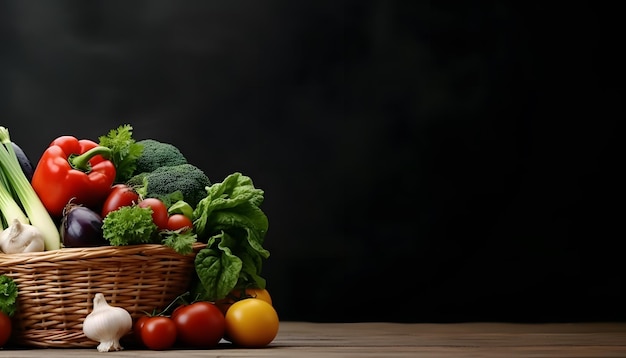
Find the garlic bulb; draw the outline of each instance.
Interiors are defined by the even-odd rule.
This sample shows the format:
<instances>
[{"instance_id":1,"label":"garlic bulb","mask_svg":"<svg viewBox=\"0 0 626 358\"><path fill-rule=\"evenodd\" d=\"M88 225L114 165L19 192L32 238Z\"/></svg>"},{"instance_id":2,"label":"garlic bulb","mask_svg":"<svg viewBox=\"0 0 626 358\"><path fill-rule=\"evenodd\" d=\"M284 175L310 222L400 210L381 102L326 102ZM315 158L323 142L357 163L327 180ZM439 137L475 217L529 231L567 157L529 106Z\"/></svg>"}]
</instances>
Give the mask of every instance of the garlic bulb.
<instances>
[{"instance_id":1,"label":"garlic bulb","mask_svg":"<svg viewBox=\"0 0 626 358\"><path fill-rule=\"evenodd\" d=\"M15 218L10 225L0 233L0 250L6 254L10 254L26 252L40 252L44 251L44 238L40 230L36 227L32 225L20 222L21 221Z\"/></svg>"},{"instance_id":2,"label":"garlic bulb","mask_svg":"<svg viewBox=\"0 0 626 358\"><path fill-rule=\"evenodd\" d=\"M132 326L132 319L130 313L126 310L120 307L110 306L102 293L97 293L93 300L93 311L87 315L83 322L83 332L87 338L100 342L96 349L100 352L118 351L123 349L118 340L131 330Z\"/></svg>"}]
</instances>

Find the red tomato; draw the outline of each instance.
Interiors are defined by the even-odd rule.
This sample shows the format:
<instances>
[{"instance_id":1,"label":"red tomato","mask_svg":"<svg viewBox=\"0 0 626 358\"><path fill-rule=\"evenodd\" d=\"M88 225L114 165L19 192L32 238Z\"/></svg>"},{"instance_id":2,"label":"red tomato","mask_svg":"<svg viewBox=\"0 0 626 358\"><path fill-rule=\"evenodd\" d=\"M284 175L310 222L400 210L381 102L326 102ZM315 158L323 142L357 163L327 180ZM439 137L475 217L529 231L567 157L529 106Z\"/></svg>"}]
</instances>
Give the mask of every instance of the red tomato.
<instances>
[{"instance_id":1,"label":"red tomato","mask_svg":"<svg viewBox=\"0 0 626 358\"><path fill-rule=\"evenodd\" d=\"M153 350L165 350L171 348L176 341L177 335L177 331L175 323L171 318L164 316L154 316L150 317L146 316L145 318L141 318L137 321L136 325L139 335L141 341L146 348Z\"/></svg>"},{"instance_id":2,"label":"red tomato","mask_svg":"<svg viewBox=\"0 0 626 358\"><path fill-rule=\"evenodd\" d=\"M204 301L199 301L191 304L180 306L174 310L171 316L176 325L178 333L178 340L183 346L197 348L208 348L215 347L224 336L225 328L225 319L223 314L213 303Z\"/></svg>"},{"instance_id":3,"label":"red tomato","mask_svg":"<svg viewBox=\"0 0 626 358\"><path fill-rule=\"evenodd\" d=\"M107 197L102 207L101 213L102 219L110 212L118 209L123 206L129 206L133 204L138 203L139 199L139 195L130 187L124 184L115 184L112 188Z\"/></svg>"},{"instance_id":4,"label":"red tomato","mask_svg":"<svg viewBox=\"0 0 626 358\"><path fill-rule=\"evenodd\" d=\"M156 198L145 198L138 203L138 206L144 208L150 207L153 211L152 215L153 221L157 227L161 230L167 229L168 217L169 219L168 211L166 205L160 200Z\"/></svg>"},{"instance_id":5,"label":"red tomato","mask_svg":"<svg viewBox=\"0 0 626 358\"><path fill-rule=\"evenodd\" d=\"M12 331L12 326L11 319L8 315L3 312L0 311L0 348L4 346L8 341L11 335Z\"/></svg>"},{"instance_id":6,"label":"red tomato","mask_svg":"<svg viewBox=\"0 0 626 358\"><path fill-rule=\"evenodd\" d=\"M186 227L185 231L186 231L193 228L193 223L191 219L190 219L186 216L183 214L177 213L169 216L167 225L167 229L170 230L178 230Z\"/></svg>"}]
</instances>

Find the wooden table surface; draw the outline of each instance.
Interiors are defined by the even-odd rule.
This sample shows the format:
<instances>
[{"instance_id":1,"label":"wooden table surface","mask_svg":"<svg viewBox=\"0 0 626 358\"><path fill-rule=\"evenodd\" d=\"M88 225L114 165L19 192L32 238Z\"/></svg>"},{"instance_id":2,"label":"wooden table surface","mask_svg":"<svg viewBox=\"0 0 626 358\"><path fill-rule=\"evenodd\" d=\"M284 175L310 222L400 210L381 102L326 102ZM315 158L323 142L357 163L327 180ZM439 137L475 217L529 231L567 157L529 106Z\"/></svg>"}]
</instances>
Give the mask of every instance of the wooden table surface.
<instances>
[{"instance_id":1,"label":"wooden table surface","mask_svg":"<svg viewBox=\"0 0 626 358\"><path fill-rule=\"evenodd\" d=\"M538 324L484 323L407 324L393 323L333 323L281 322L279 334L268 347L256 349L232 348L227 342L213 350L180 350L156 351L127 349L119 352L99 353L95 349L40 349L0 350L0 357L29 358L80 357L99 356L109 354L113 357L302 357L520 357L626 357L626 323L560 323Z\"/></svg>"}]
</instances>

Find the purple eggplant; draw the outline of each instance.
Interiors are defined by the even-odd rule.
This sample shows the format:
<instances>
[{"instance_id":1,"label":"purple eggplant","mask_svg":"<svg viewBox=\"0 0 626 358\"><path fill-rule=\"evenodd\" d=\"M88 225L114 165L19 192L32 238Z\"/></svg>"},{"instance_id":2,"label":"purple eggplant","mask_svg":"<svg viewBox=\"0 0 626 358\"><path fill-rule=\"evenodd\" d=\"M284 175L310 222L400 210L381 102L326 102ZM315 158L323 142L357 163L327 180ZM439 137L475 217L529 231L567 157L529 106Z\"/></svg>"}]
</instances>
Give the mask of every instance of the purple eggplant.
<instances>
[{"instance_id":1,"label":"purple eggplant","mask_svg":"<svg viewBox=\"0 0 626 358\"><path fill-rule=\"evenodd\" d=\"M64 211L63 217L61 221L60 230L61 239L64 247L86 247L105 246L110 244L103 236L103 220L101 216L93 210L78 204L68 204Z\"/></svg>"},{"instance_id":2,"label":"purple eggplant","mask_svg":"<svg viewBox=\"0 0 626 358\"><path fill-rule=\"evenodd\" d=\"M34 167L28 156L25 153L20 146L13 142L11 142L14 151L17 159L24 174L30 183L32 179L34 171Z\"/></svg>"}]
</instances>

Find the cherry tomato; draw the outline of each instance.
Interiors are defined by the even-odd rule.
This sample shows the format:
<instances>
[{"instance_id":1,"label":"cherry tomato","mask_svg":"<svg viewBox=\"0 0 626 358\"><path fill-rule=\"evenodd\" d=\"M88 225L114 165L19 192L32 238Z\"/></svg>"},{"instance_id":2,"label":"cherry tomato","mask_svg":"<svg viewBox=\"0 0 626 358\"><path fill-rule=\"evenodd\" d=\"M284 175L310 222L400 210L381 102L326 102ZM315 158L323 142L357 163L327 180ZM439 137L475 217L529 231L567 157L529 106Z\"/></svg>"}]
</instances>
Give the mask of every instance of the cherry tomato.
<instances>
[{"instance_id":1,"label":"cherry tomato","mask_svg":"<svg viewBox=\"0 0 626 358\"><path fill-rule=\"evenodd\" d=\"M11 335L12 331L12 324L11 319L8 315L3 312L0 311L0 347L3 347L8 341Z\"/></svg>"},{"instance_id":2,"label":"cherry tomato","mask_svg":"<svg viewBox=\"0 0 626 358\"><path fill-rule=\"evenodd\" d=\"M267 289L255 288L246 288L245 290L235 289L229 293L229 295L223 299L217 300L215 303L221 311L225 314L230 306L235 302L243 299L250 298L254 298L263 300L270 304L273 304L272 299Z\"/></svg>"},{"instance_id":3,"label":"cherry tomato","mask_svg":"<svg viewBox=\"0 0 626 358\"><path fill-rule=\"evenodd\" d=\"M135 204L139 202L139 195L130 187L124 184L118 184L114 185L106 198L101 210L101 215L103 218L110 212L118 209L123 206L129 206Z\"/></svg>"},{"instance_id":4,"label":"cherry tomato","mask_svg":"<svg viewBox=\"0 0 626 358\"><path fill-rule=\"evenodd\" d=\"M260 299L243 299L232 304L225 315L226 330L225 334L232 343L238 346L253 348L266 346L273 341L277 334L279 329L279 319L276 311L272 305L265 301Z\"/></svg>"},{"instance_id":5,"label":"cherry tomato","mask_svg":"<svg viewBox=\"0 0 626 358\"><path fill-rule=\"evenodd\" d=\"M145 198L139 202L137 206L144 208L150 207L153 211L152 215L153 221L157 227L161 230L167 229L167 225L169 216L166 205L160 200L156 198Z\"/></svg>"},{"instance_id":6,"label":"cherry tomato","mask_svg":"<svg viewBox=\"0 0 626 358\"><path fill-rule=\"evenodd\" d=\"M138 319L137 319L133 325L132 332L132 338L134 342L139 344L143 344L143 343L141 339L141 329L145 323L145 322L150 316L145 315L147 316L142 316Z\"/></svg>"},{"instance_id":7,"label":"cherry tomato","mask_svg":"<svg viewBox=\"0 0 626 358\"><path fill-rule=\"evenodd\" d=\"M225 328L225 319L223 314L213 303L204 301L198 301L190 304L177 307L172 314L172 319L176 325L178 333L178 340L183 346L197 348L210 348L216 346L224 336Z\"/></svg>"},{"instance_id":8,"label":"cherry tomato","mask_svg":"<svg viewBox=\"0 0 626 358\"><path fill-rule=\"evenodd\" d=\"M170 230L178 230L186 227L187 229L185 231L193 228L193 224L192 220L183 214L177 213L169 216L167 224L167 229Z\"/></svg>"},{"instance_id":9,"label":"cherry tomato","mask_svg":"<svg viewBox=\"0 0 626 358\"><path fill-rule=\"evenodd\" d=\"M166 350L172 347L176 341L177 337L177 331L175 323L170 317L162 316L154 316L150 317L146 316L145 318L140 318L135 325L139 334L140 340L146 348L153 350Z\"/></svg>"}]
</instances>

